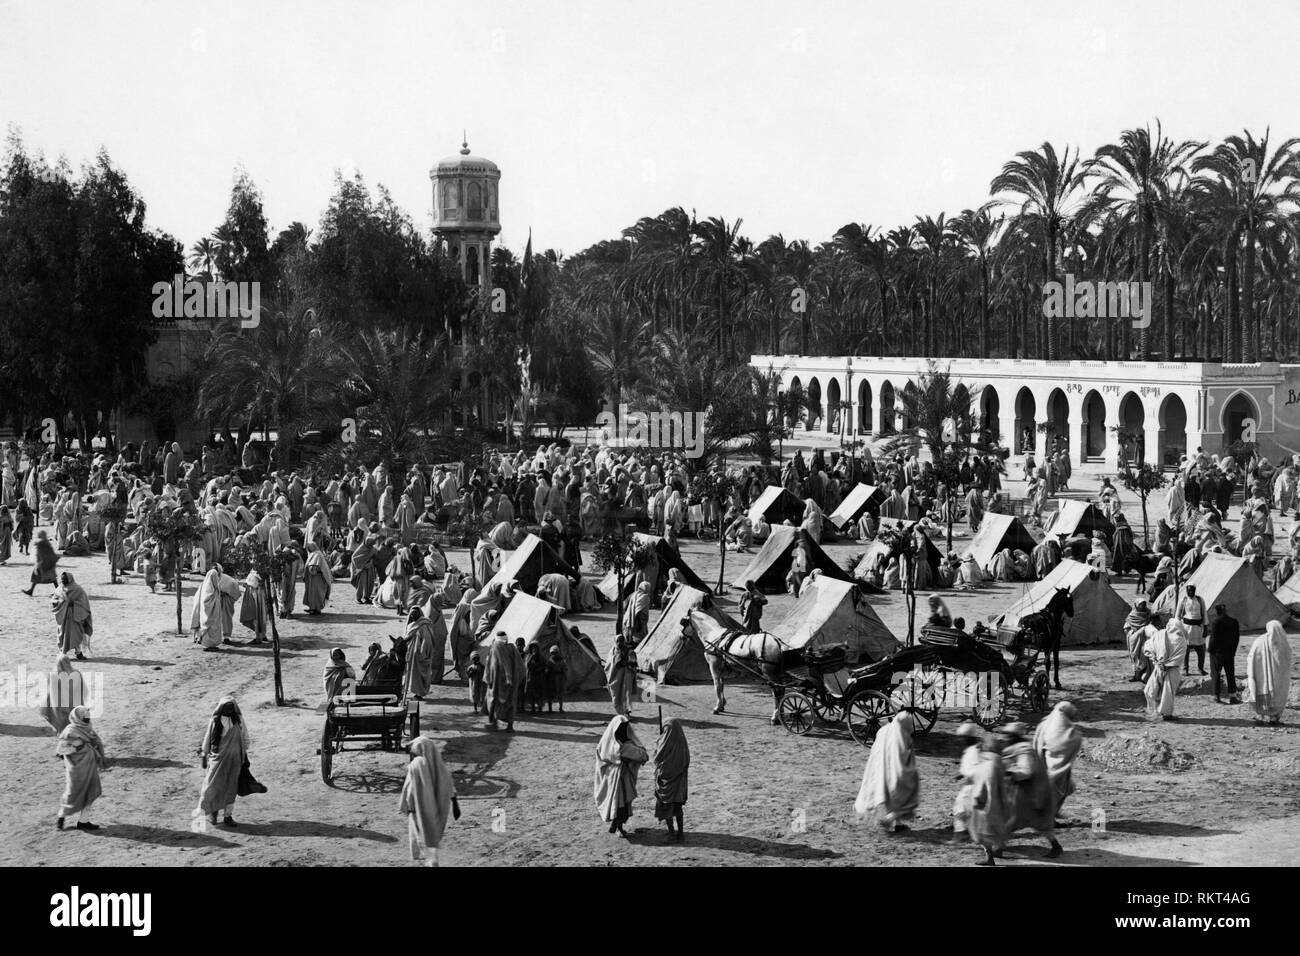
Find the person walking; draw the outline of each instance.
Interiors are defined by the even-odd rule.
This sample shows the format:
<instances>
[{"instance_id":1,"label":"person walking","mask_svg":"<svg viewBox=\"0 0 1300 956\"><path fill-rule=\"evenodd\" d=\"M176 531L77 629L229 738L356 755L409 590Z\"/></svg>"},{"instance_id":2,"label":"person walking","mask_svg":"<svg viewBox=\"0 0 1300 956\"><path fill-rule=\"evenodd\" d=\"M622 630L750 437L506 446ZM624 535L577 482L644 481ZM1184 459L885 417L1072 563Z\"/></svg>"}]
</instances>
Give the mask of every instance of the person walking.
<instances>
[{"instance_id":1,"label":"person walking","mask_svg":"<svg viewBox=\"0 0 1300 956\"><path fill-rule=\"evenodd\" d=\"M57 735L56 754L64 760L66 777L56 829L63 830L68 819L74 816L80 817L74 828L82 830L97 830L101 827L89 821L89 808L102 794L100 772L107 764L103 742L92 727L90 711L86 706L77 706L70 712L68 725Z\"/></svg>"},{"instance_id":2,"label":"person walking","mask_svg":"<svg viewBox=\"0 0 1300 956\"><path fill-rule=\"evenodd\" d=\"M878 815L878 821L887 833L906 832L909 828L905 823L914 817L919 801L919 774L916 764L912 737L914 725L911 713L904 712L899 714L878 733L870 751L859 793L854 806L860 817L875 811Z\"/></svg>"},{"instance_id":3,"label":"person walking","mask_svg":"<svg viewBox=\"0 0 1300 956\"><path fill-rule=\"evenodd\" d=\"M460 818L460 810L454 788L454 782L444 763L433 738L421 736L411 741L409 748L411 758L408 763L399 803L399 812L407 814L409 847L412 860L419 861L428 867L438 867L438 853L449 817L454 820Z\"/></svg>"}]
</instances>

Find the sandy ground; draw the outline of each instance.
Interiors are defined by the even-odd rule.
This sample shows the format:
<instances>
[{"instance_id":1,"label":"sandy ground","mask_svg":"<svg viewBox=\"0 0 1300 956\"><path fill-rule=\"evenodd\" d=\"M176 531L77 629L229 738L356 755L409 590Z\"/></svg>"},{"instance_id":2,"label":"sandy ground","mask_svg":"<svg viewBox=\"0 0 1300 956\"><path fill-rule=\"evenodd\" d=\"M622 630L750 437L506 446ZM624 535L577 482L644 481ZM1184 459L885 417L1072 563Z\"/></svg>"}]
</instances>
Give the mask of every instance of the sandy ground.
<instances>
[{"instance_id":1,"label":"sandy ground","mask_svg":"<svg viewBox=\"0 0 1300 956\"><path fill-rule=\"evenodd\" d=\"M61 561L90 592L96 625L92 659L79 666L86 676L103 675L104 711L97 723L112 762L92 818L106 827L96 833L53 830L63 779L49 727L20 699L0 713L0 863L28 865L142 864L371 865L407 863L405 819L395 811L405 763L401 754L347 751L336 757L336 787L323 785L316 751L323 722L320 675L329 648L340 646L358 663L369 643L400 632L398 615L355 604L350 589L339 583L325 617L280 621L288 707L274 706L270 651L244 647L209 655L175 632L174 596L150 593L138 577L112 588L103 556ZM423 711L423 730L443 742L465 813L443 842L443 862L462 865L581 865L974 864L978 850L947 847L960 714L948 711L918 744L922 797L918 824L909 837L887 837L856 819L852 806L867 754L840 728L819 728L804 738L769 725L770 695L760 684L739 684L729 690L729 714L714 717L709 686L661 687L658 707L684 720L693 756L686 845L671 845L653 819L653 780L644 772L627 842L608 835L592 804L593 748L612 711L607 695L572 701L564 714L521 719L514 734L490 731L470 711L466 689L455 682L436 689ZM1300 858L1300 734L1294 709L1281 728L1255 728L1248 707L1215 705L1206 678L1193 677L1178 695L1178 723L1147 723L1139 685L1127 683L1125 653L1115 645L1065 651L1062 690L1051 696L1076 702L1087 745L1075 772L1079 790L1065 805L1064 858L1043 862L1044 843L1024 832L1007 851L1006 865L1112 865L1291 864ZM237 694L251 727L253 770L271 792L238 801L238 829L195 827L194 814L203 775L195 755L212 706L224 692ZM18 556L0 571L0 669L47 670L57 641L46 586L25 597L31 559ZM953 613L974 621L1007 607L1026 587L1016 583L946 597ZM718 579L717 547L686 540L684 555L709 581ZM575 617L604 653L613 637L613 612ZM907 628L901 595L873 599L880 616L901 636ZM643 704L633 712L641 739L653 749L658 708ZM794 598L773 596L764 620L778 621ZM837 561L857 546L830 545ZM185 585L185 623L195 580ZM739 570L736 556L729 555L727 578ZM1131 600L1132 578L1118 587ZM236 641L252 636L236 623ZM1237 658L1240 675L1250 637Z\"/></svg>"}]
</instances>

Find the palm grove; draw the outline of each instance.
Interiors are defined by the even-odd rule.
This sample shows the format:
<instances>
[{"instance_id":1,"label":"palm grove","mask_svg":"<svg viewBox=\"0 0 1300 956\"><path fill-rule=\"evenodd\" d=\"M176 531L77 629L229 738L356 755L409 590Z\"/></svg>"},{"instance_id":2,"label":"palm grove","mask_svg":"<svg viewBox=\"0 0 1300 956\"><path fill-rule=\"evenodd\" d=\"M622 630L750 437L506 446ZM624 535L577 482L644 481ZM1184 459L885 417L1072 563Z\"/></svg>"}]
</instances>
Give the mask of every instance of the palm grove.
<instances>
[{"instance_id":1,"label":"palm grove","mask_svg":"<svg viewBox=\"0 0 1300 956\"><path fill-rule=\"evenodd\" d=\"M502 422L472 420L487 394L521 430L591 423L601 401L706 412L706 457L741 441L765 456L807 405L803 396L778 393L775 377L747 367L751 352L775 353L1120 359L1292 360L1299 354L1300 141L1244 132L1217 143L1173 140L1156 124L1127 131L1089 156L1047 143L1012 157L991 180L987 201L952 216L940 212L891 229L850 222L818 245L774 235L756 243L741 234L742 223L670 209L573 255L495 250L488 287L470 289L440 245L423 235L383 188L339 176L316 229L295 222L272 236L255 183L237 172L225 220L186 252L175 239L145 226L145 204L104 152L76 175L64 163L51 168L12 134L0 179L0 411L14 428L54 415L84 445L117 406L148 415L165 438L177 411L192 409L217 433L275 428L282 454L307 429L335 436L344 417L362 422L361 441L374 455L433 456L451 421L488 436ZM149 384L143 356L154 336L151 285L184 270L196 278L261 282L263 311L258 328L214 333L192 377ZM1083 280L1151 282L1154 320L1147 330L1103 320L1047 320L1042 313L1043 286L1068 274Z\"/></svg>"}]
</instances>

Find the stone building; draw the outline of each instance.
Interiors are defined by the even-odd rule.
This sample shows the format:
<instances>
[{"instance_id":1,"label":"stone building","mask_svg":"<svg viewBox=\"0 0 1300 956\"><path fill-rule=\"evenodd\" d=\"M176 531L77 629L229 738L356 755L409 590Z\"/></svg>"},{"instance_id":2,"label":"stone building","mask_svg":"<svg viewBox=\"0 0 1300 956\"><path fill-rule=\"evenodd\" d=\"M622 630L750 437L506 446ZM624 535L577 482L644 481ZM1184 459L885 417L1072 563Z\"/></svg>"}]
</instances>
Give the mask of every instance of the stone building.
<instances>
[{"instance_id":1,"label":"stone building","mask_svg":"<svg viewBox=\"0 0 1300 956\"><path fill-rule=\"evenodd\" d=\"M1038 361L1023 359L939 359L969 398L979 428L1017 457L1032 449L1040 458L1054 437L1068 449L1076 468L1113 472L1118 466L1120 429L1137 435L1137 451L1145 461L1169 467L1200 447L1212 455L1239 441L1257 441L1261 452L1274 460L1300 453L1300 366L1269 363ZM820 411L805 427L851 439L876 437L907 426L899 398L926 368L928 359L911 357L752 355L750 364L759 370L779 372L783 388L801 384Z\"/></svg>"}]
</instances>

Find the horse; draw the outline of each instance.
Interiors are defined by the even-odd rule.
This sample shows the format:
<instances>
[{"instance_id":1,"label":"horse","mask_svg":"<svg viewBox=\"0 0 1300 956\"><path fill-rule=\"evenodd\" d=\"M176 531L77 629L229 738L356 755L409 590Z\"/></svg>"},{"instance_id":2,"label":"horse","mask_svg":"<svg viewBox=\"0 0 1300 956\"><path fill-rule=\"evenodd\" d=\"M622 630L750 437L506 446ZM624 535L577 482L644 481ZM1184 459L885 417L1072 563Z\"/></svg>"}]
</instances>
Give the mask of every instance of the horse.
<instances>
[{"instance_id":1,"label":"horse","mask_svg":"<svg viewBox=\"0 0 1300 956\"><path fill-rule=\"evenodd\" d=\"M403 637L399 638L389 635L392 646L388 652L383 652L378 642L369 645L367 657L363 665L361 678L357 685L357 692L361 694L369 693L391 693L394 685L400 688L403 679L408 639Z\"/></svg>"},{"instance_id":2,"label":"horse","mask_svg":"<svg viewBox=\"0 0 1300 956\"><path fill-rule=\"evenodd\" d=\"M1054 689L1063 689L1059 679L1060 657L1060 648L1063 635L1063 616L1073 617L1074 605L1071 592L1065 588L1056 588L1055 592L1043 609L1026 615L1020 619L1018 641L1024 643L1026 638L1032 636L1039 647L1043 649L1045 666L1052 671L1054 658Z\"/></svg>"},{"instance_id":3,"label":"horse","mask_svg":"<svg viewBox=\"0 0 1300 956\"><path fill-rule=\"evenodd\" d=\"M766 632L750 633L724 627L707 614L693 608L682 622L683 630L688 636L692 632L701 640L712 679L717 700L713 713L718 714L724 713L726 704L724 679L725 663L728 658L755 663L772 690L774 706L770 721L775 726L778 722L777 710L785 691L779 679L788 668L802 662L801 652L786 647L776 636Z\"/></svg>"}]
</instances>

